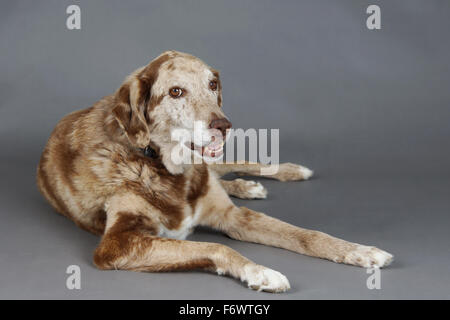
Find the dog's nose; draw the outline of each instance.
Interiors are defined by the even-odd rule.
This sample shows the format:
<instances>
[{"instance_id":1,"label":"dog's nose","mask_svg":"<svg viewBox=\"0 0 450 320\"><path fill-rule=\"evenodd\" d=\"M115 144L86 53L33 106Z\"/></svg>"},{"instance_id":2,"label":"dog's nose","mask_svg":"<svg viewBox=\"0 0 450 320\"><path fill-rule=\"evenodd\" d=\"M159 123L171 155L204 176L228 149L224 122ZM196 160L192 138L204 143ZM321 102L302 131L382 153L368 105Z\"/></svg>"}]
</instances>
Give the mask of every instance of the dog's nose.
<instances>
[{"instance_id":1,"label":"dog's nose","mask_svg":"<svg viewBox=\"0 0 450 320\"><path fill-rule=\"evenodd\" d=\"M232 126L231 122L226 119L227 118L220 118L222 119L217 119L213 120L210 124L210 128L219 130L221 131L223 136L226 136L226 130L230 129Z\"/></svg>"}]
</instances>

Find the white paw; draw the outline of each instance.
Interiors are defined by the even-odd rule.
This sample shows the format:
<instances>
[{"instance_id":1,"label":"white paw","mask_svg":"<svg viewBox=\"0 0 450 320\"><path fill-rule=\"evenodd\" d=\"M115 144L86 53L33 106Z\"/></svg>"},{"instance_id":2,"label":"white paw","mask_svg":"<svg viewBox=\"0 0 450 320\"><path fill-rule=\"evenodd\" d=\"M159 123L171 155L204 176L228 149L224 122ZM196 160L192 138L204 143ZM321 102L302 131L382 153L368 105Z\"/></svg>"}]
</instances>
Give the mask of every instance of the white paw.
<instances>
[{"instance_id":1,"label":"white paw","mask_svg":"<svg viewBox=\"0 0 450 320\"><path fill-rule=\"evenodd\" d=\"M243 179L237 178L239 179L234 180L234 184L235 190L231 193L235 196L242 199L265 199L267 196L267 191L261 183L253 181L248 181Z\"/></svg>"},{"instance_id":2,"label":"white paw","mask_svg":"<svg viewBox=\"0 0 450 320\"><path fill-rule=\"evenodd\" d=\"M303 166L291 163L284 163L279 165L278 172L274 175L272 177L281 181L290 181L307 180L311 178L313 174L313 171Z\"/></svg>"},{"instance_id":3,"label":"white paw","mask_svg":"<svg viewBox=\"0 0 450 320\"><path fill-rule=\"evenodd\" d=\"M249 288L259 291L264 291L268 292L277 293L284 292L290 289L290 285L288 279L281 273L276 271L259 265L251 264L247 264L244 268L243 272L243 276L241 276L241 280L247 282Z\"/></svg>"},{"instance_id":4,"label":"white paw","mask_svg":"<svg viewBox=\"0 0 450 320\"><path fill-rule=\"evenodd\" d=\"M344 260L344 263L355 265L367 268L377 267L380 268L387 266L393 261L393 255L389 253L374 247L359 245L356 249L347 254Z\"/></svg>"},{"instance_id":5,"label":"white paw","mask_svg":"<svg viewBox=\"0 0 450 320\"><path fill-rule=\"evenodd\" d=\"M300 167L299 169L304 180L308 180L309 178L313 176L313 171L305 167L301 166L298 167Z\"/></svg>"},{"instance_id":6,"label":"white paw","mask_svg":"<svg viewBox=\"0 0 450 320\"><path fill-rule=\"evenodd\" d=\"M263 185L261 183L253 181L246 181L247 190L249 198L256 199L265 199L267 196L267 191Z\"/></svg>"}]
</instances>

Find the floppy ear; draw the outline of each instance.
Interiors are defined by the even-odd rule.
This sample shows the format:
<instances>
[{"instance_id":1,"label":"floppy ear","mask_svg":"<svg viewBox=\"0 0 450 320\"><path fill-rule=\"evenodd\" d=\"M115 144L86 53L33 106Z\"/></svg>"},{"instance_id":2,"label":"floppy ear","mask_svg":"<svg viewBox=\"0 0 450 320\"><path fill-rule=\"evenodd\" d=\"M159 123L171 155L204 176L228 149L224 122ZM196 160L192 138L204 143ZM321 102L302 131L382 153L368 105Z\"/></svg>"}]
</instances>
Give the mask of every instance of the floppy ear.
<instances>
[{"instance_id":1,"label":"floppy ear","mask_svg":"<svg viewBox=\"0 0 450 320\"><path fill-rule=\"evenodd\" d=\"M144 148L149 144L149 135L147 123L145 117L145 110L151 88L147 85L145 81L134 75L122 85L116 93L115 100L115 105L112 111L116 120L127 136L131 144L137 147Z\"/></svg>"}]
</instances>

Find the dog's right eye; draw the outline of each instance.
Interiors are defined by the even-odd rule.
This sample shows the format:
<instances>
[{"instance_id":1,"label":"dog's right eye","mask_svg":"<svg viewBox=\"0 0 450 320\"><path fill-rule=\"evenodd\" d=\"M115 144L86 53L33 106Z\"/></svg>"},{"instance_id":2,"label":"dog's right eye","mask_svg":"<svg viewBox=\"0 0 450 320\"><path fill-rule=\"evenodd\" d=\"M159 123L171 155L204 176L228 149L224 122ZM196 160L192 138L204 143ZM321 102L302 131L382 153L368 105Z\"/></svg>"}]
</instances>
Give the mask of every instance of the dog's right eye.
<instances>
[{"instance_id":1,"label":"dog's right eye","mask_svg":"<svg viewBox=\"0 0 450 320\"><path fill-rule=\"evenodd\" d=\"M178 98L182 96L183 96L184 92L184 90L180 88L176 87L169 89L169 95L173 98Z\"/></svg>"}]
</instances>

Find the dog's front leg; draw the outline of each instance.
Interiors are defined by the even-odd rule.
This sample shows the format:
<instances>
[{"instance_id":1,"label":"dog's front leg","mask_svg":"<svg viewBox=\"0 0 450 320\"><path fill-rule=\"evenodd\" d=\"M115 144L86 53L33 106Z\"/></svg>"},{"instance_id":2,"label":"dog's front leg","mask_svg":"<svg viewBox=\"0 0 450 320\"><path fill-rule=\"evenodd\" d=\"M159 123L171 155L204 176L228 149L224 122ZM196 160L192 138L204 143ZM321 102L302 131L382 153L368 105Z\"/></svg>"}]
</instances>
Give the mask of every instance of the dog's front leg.
<instances>
[{"instance_id":1,"label":"dog's front leg","mask_svg":"<svg viewBox=\"0 0 450 320\"><path fill-rule=\"evenodd\" d=\"M375 266L380 267L387 266L393 259L392 255L375 247L371 247L345 241L331 236L322 232L304 229L243 207L236 207L232 202L221 185L218 179L212 178L209 182L209 193L200 201L203 209L199 219L199 223L222 231L234 239L258 243L282 248L303 254L326 259L336 262L365 267Z\"/></svg>"},{"instance_id":2,"label":"dog's front leg","mask_svg":"<svg viewBox=\"0 0 450 320\"><path fill-rule=\"evenodd\" d=\"M107 223L105 232L100 243L94 253L94 263L100 270L117 269L154 272L165 271L190 270L197 269L210 271L231 276L247 283L251 289L273 292L283 292L290 288L287 278L278 272L256 264L244 257L234 250L221 244L178 240L159 237L158 226L148 204L137 196L128 194L116 197L110 202L107 208Z\"/></svg>"},{"instance_id":3,"label":"dog's front leg","mask_svg":"<svg viewBox=\"0 0 450 320\"><path fill-rule=\"evenodd\" d=\"M227 207L223 207L223 212L217 212L205 216L201 223L222 231L232 238L239 240L253 242L283 248L299 253L315 257L327 259L335 262L342 263L364 267L383 267L388 265L393 259L392 255L375 247L371 247L349 242L339 239L318 231L303 229L244 207L239 208L229 204Z\"/></svg>"},{"instance_id":4,"label":"dog's front leg","mask_svg":"<svg viewBox=\"0 0 450 320\"><path fill-rule=\"evenodd\" d=\"M389 264L392 260L392 255L375 247L364 246L339 239L318 231L309 230L300 228L244 207L239 208L233 206L226 209L229 211L217 216L212 216L207 220L211 226L221 230L231 237L240 240L259 243L283 248L303 254L326 259L339 263L343 263L365 267L383 267Z\"/></svg>"}]
</instances>

